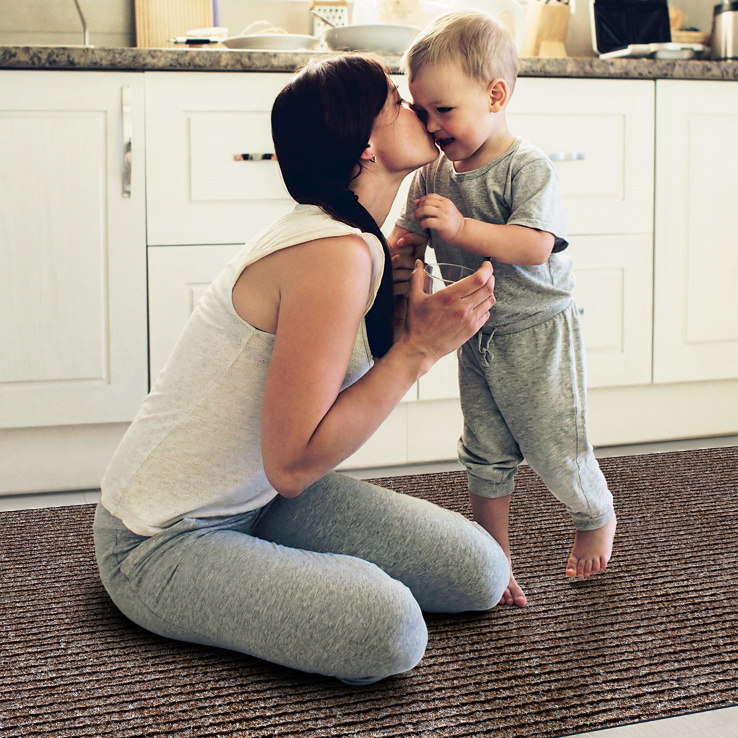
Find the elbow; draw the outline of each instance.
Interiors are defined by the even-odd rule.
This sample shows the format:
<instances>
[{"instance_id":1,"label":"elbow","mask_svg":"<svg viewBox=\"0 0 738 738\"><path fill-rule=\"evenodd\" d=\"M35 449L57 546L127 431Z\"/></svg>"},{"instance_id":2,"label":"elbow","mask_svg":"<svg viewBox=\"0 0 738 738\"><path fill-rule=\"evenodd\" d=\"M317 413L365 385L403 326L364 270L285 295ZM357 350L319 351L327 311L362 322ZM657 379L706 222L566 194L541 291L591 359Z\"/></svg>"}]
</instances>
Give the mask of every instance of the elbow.
<instances>
[{"instance_id":1,"label":"elbow","mask_svg":"<svg viewBox=\"0 0 738 738\"><path fill-rule=\"evenodd\" d=\"M267 464L265 461L264 466L265 473L269 483L280 496L290 499L297 497L308 486L300 475L280 464Z\"/></svg>"}]
</instances>

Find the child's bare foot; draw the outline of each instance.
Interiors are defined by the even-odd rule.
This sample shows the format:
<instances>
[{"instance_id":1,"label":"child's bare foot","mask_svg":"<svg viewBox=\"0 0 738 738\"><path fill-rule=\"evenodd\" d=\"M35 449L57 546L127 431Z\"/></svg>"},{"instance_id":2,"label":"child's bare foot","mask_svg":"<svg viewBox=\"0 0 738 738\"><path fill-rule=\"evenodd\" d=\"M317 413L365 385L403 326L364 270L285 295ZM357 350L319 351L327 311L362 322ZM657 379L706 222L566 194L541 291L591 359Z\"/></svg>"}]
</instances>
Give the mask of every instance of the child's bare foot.
<instances>
[{"instance_id":1,"label":"child's bare foot","mask_svg":"<svg viewBox=\"0 0 738 738\"><path fill-rule=\"evenodd\" d=\"M516 581L513 575L511 575L508 587L503 594L499 604L523 606L527 605L527 599L525 594Z\"/></svg>"},{"instance_id":2,"label":"child's bare foot","mask_svg":"<svg viewBox=\"0 0 738 738\"><path fill-rule=\"evenodd\" d=\"M574 544L567 564L566 571L566 576L585 578L606 568L612 552L613 542L617 523L615 515L602 527L591 531L577 531Z\"/></svg>"}]
</instances>

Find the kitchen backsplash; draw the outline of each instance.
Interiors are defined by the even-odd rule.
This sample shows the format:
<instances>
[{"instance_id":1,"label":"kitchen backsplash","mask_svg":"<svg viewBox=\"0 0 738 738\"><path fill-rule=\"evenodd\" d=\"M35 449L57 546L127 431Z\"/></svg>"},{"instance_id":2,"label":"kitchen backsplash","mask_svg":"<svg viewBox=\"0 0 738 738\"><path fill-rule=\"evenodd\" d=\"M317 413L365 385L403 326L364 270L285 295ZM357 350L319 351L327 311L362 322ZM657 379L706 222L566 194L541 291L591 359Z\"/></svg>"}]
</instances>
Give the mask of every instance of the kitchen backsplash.
<instances>
[{"instance_id":1,"label":"kitchen backsplash","mask_svg":"<svg viewBox=\"0 0 738 738\"><path fill-rule=\"evenodd\" d=\"M0 0L0 44L81 44L83 40L81 23L73 0L23 0L19 2ZM290 33L309 34L312 24L308 9L308 0L219 0L220 24L227 27L233 36L255 21L266 20ZM86 18L92 46L135 46L134 0L78 0ZM573 9L566 45L569 56L593 56L590 31L589 0L571 0ZM673 5L685 12L689 26L705 31L711 31L713 0L674 0Z\"/></svg>"}]
</instances>

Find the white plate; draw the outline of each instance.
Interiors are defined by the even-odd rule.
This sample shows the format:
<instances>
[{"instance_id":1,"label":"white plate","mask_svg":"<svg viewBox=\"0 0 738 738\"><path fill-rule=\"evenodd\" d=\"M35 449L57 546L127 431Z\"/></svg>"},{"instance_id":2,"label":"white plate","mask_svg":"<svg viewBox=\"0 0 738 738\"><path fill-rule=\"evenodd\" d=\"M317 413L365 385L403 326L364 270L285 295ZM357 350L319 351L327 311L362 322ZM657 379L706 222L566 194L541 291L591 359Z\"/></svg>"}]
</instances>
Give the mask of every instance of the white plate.
<instances>
[{"instance_id":1,"label":"white plate","mask_svg":"<svg viewBox=\"0 0 738 738\"><path fill-rule=\"evenodd\" d=\"M402 55L407 49L418 34L420 29L414 26L385 24L367 24L365 25L352 25L326 29L323 34L326 43L332 50L365 51L381 53L389 55Z\"/></svg>"},{"instance_id":2,"label":"white plate","mask_svg":"<svg viewBox=\"0 0 738 738\"><path fill-rule=\"evenodd\" d=\"M256 34L247 36L237 36L226 39L221 43L230 49L253 50L306 50L313 49L320 40L317 36L289 34Z\"/></svg>"}]
</instances>

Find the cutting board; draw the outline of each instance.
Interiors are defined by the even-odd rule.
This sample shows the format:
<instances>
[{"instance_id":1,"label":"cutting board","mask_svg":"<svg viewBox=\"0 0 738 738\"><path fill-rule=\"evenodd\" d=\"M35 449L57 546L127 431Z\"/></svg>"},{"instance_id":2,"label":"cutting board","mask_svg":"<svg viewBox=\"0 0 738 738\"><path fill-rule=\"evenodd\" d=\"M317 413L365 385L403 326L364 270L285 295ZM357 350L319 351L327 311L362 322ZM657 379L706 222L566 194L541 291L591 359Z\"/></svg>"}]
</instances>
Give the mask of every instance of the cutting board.
<instances>
[{"instance_id":1,"label":"cutting board","mask_svg":"<svg viewBox=\"0 0 738 738\"><path fill-rule=\"evenodd\" d=\"M213 7L212 0L135 0L136 46L143 48L173 47L169 40L177 36L184 36L188 30L213 27Z\"/></svg>"}]
</instances>

